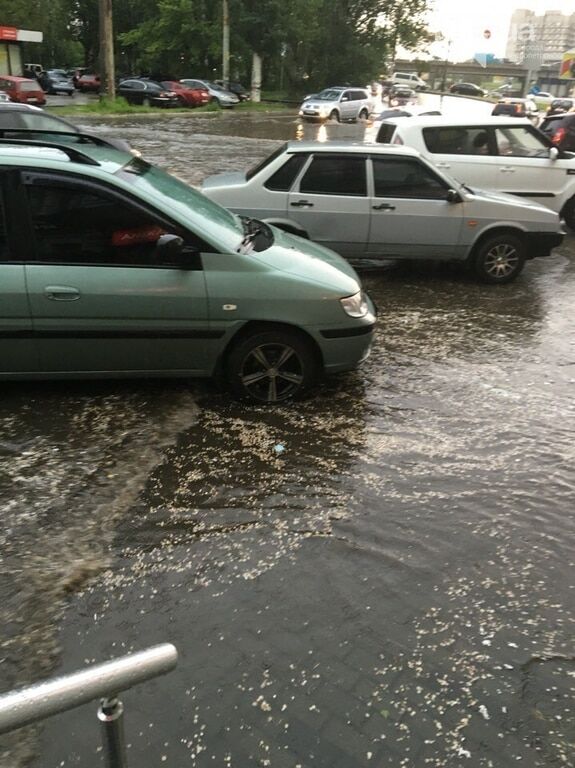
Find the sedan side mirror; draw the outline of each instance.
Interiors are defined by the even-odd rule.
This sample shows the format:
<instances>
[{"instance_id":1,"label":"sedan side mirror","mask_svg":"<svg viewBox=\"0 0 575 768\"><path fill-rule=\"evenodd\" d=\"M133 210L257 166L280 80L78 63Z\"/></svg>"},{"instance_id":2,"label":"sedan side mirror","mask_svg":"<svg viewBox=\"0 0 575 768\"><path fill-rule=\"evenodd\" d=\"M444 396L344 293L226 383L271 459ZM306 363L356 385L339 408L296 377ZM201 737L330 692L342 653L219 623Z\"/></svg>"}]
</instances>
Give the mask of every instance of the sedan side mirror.
<instances>
[{"instance_id":1,"label":"sedan side mirror","mask_svg":"<svg viewBox=\"0 0 575 768\"><path fill-rule=\"evenodd\" d=\"M560 155L559 149L556 147L551 147L549 151L549 158L552 160L557 160Z\"/></svg>"},{"instance_id":2,"label":"sedan side mirror","mask_svg":"<svg viewBox=\"0 0 575 768\"><path fill-rule=\"evenodd\" d=\"M446 200L450 203L461 203L462 199L458 191L452 188L450 188L447 192Z\"/></svg>"},{"instance_id":3,"label":"sedan side mirror","mask_svg":"<svg viewBox=\"0 0 575 768\"><path fill-rule=\"evenodd\" d=\"M162 234L156 242L156 253L158 260L163 261L169 260L172 261L181 256L184 244L184 240L180 236L172 234Z\"/></svg>"}]
</instances>

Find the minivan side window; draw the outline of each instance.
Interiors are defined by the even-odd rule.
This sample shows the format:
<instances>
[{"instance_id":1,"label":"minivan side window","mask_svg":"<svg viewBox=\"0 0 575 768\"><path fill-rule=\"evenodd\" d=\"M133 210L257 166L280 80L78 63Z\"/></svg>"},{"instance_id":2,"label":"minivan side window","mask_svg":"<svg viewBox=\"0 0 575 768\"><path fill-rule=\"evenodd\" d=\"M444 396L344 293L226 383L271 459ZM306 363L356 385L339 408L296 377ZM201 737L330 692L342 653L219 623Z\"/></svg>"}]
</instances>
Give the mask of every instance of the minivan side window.
<instances>
[{"instance_id":1,"label":"minivan side window","mask_svg":"<svg viewBox=\"0 0 575 768\"><path fill-rule=\"evenodd\" d=\"M137 207L125 203L89 187L57 180L35 178L26 187L37 251L30 254L29 261L37 260L43 263L122 266L159 266L156 256L156 242L162 234L184 234Z\"/></svg>"},{"instance_id":2,"label":"minivan side window","mask_svg":"<svg viewBox=\"0 0 575 768\"><path fill-rule=\"evenodd\" d=\"M307 193L350 196L367 196L367 190L365 157L361 155L355 156L342 156L323 154L315 155L300 184L300 193Z\"/></svg>"}]
</instances>

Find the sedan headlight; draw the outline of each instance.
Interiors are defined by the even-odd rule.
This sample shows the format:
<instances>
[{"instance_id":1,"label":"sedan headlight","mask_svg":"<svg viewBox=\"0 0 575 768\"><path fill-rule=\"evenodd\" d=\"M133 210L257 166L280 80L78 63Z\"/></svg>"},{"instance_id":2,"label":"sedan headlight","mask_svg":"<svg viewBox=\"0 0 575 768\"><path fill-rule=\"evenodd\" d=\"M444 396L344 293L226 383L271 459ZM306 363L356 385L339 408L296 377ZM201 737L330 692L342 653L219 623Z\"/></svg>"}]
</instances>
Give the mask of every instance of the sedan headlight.
<instances>
[{"instance_id":1,"label":"sedan headlight","mask_svg":"<svg viewBox=\"0 0 575 768\"><path fill-rule=\"evenodd\" d=\"M369 310L367 301L362 291L359 292L351 296L340 299L340 302L343 309L348 316L356 318L360 318L366 316Z\"/></svg>"}]
</instances>

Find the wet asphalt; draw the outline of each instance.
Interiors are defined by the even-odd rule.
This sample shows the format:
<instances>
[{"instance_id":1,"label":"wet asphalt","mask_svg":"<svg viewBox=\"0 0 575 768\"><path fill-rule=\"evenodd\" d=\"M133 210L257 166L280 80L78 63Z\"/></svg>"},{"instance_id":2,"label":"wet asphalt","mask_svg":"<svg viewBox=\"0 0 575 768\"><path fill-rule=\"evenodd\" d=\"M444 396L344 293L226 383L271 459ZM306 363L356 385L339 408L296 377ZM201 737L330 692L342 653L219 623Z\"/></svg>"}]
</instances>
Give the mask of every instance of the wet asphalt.
<instances>
[{"instance_id":1,"label":"wet asphalt","mask_svg":"<svg viewBox=\"0 0 575 768\"><path fill-rule=\"evenodd\" d=\"M530 262L515 284L493 287L477 284L457 266L415 264L362 272L362 279L381 311L372 355L360 370L321 385L306 401L272 410L238 405L208 382L151 381L5 385L0 403L0 494L3 507L1 592L2 654L0 681L3 690L165 641L173 642L181 653L177 671L123 695L130 766L266 766L303 768L571 766L575 736L573 627L575 300L575 238L570 235L551 257ZM220 113L210 116L157 116L85 122L91 129L127 138L150 159L197 185L207 174L251 166L288 138L357 138L358 125L302 126L291 113L264 116ZM100 765L102 760L95 704L0 739L0 764L8 768Z\"/></svg>"}]
</instances>

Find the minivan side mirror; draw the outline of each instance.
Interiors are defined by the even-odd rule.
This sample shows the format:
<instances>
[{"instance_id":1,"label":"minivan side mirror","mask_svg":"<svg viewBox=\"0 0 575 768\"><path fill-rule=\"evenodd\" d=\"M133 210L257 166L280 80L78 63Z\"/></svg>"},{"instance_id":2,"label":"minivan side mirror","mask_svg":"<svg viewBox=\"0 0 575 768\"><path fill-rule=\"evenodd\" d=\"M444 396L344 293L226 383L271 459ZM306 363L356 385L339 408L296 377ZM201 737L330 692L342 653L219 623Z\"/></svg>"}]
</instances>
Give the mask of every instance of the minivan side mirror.
<instances>
[{"instance_id":1,"label":"minivan side mirror","mask_svg":"<svg viewBox=\"0 0 575 768\"><path fill-rule=\"evenodd\" d=\"M549 150L549 158L552 160L557 160L560 154L559 149L556 147L551 147Z\"/></svg>"}]
</instances>

